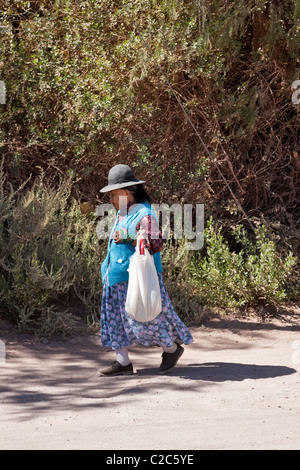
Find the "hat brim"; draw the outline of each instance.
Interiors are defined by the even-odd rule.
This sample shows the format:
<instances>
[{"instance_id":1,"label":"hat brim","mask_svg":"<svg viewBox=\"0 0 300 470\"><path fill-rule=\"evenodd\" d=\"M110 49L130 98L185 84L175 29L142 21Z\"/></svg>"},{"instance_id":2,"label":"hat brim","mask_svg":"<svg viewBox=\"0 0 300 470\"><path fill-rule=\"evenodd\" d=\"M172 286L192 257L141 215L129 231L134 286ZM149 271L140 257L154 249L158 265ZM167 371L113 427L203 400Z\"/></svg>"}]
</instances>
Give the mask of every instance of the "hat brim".
<instances>
[{"instance_id":1,"label":"hat brim","mask_svg":"<svg viewBox=\"0 0 300 470\"><path fill-rule=\"evenodd\" d=\"M121 189L127 187L145 183L145 181L131 181L131 182L115 184L113 185L108 185L104 187L99 191L102 193L104 193L112 191L117 189Z\"/></svg>"}]
</instances>

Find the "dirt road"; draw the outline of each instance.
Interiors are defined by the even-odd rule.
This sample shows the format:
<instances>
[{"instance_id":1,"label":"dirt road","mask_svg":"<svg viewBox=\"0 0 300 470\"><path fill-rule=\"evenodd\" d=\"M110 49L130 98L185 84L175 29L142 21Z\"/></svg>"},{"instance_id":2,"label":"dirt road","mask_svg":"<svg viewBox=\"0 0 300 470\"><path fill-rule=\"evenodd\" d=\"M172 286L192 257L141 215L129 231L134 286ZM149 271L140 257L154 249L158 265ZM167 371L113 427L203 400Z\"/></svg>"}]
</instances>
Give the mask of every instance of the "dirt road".
<instances>
[{"instance_id":1,"label":"dirt road","mask_svg":"<svg viewBox=\"0 0 300 470\"><path fill-rule=\"evenodd\" d=\"M216 319L191 328L195 342L187 347L176 369L167 376L157 375L161 352L158 347L150 349L134 346L130 350L136 372L134 376L107 378L97 376L97 370L114 359L114 355L101 349L99 335L75 337L69 340L51 339L47 342L35 342L28 336L0 336L5 353L0 364L0 416L1 422L0 449L85 449L127 450L258 449L300 449L300 335L299 310L284 321L270 320L262 324L255 318L232 320Z\"/></svg>"}]
</instances>

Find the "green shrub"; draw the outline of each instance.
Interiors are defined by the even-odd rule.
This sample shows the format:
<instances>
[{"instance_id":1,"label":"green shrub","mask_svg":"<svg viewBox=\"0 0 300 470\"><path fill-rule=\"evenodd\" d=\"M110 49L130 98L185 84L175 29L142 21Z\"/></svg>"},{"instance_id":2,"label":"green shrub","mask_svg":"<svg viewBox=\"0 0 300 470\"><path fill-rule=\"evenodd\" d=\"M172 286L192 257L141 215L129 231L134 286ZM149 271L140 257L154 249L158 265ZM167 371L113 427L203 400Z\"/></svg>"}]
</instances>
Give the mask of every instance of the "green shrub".
<instances>
[{"instance_id":1,"label":"green shrub","mask_svg":"<svg viewBox=\"0 0 300 470\"><path fill-rule=\"evenodd\" d=\"M205 230L205 247L202 253L193 256L190 265L194 284L199 291L203 304L222 307L242 307L260 304L279 303L288 299L288 284L290 276L297 261L290 251L284 259L278 254L274 242L267 238L265 226L258 228L255 232L255 240L251 241L240 224L232 233L234 238L241 248L238 252L231 251L228 243L221 234L221 228L215 229L211 218Z\"/></svg>"},{"instance_id":2,"label":"green shrub","mask_svg":"<svg viewBox=\"0 0 300 470\"><path fill-rule=\"evenodd\" d=\"M193 279L190 272L191 251L187 250L185 239L176 240L176 243L171 239L165 242L162 255L163 273L164 282L168 293L175 309L184 320L196 320L201 314L202 307L201 296L193 284Z\"/></svg>"},{"instance_id":3,"label":"green shrub","mask_svg":"<svg viewBox=\"0 0 300 470\"><path fill-rule=\"evenodd\" d=\"M0 177L0 289L1 313L17 322L22 331L35 331L45 335L57 333L66 333L75 325L75 318L72 314L72 308L79 301L78 309L94 321L99 317L102 287L100 275L100 264L103 257L103 249L96 236L95 227L95 218L92 214L85 216L81 214L79 204L70 195L72 184L72 178L64 180L55 188L47 185L42 175L35 180L31 187L14 190L11 185L8 192L6 178L2 171Z\"/></svg>"},{"instance_id":4,"label":"green shrub","mask_svg":"<svg viewBox=\"0 0 300 470\"><path fill-rule=\"evenodd\" d=\"M162 68L227 180L234 183L236 195L250 213L266 213L277 219L287 220L285 210L297 216L299 181L295 175L299 164L298 157L293 160L299 138L299 118L297 110L291 99L291 85L299 76L300 67L299 16L299 0L256 0L228 2L221 1L147 0L118 1L112 0L76 0L44 1L42 14L31 11L30 4L40 3L12 0L1 0L3 20L5 27L11 27L10 14L23 7L28 14L22 14L18 45L12 35L1 31L0 52L1 79L6 83L7 104L0 107L0 152L6 155L7 170L18 184L37 165L44 165L45 169L65 171L71 167L82 177L82 187L85 192L87 176L94 175L89 184L96 186L104 182L110 163L140 163L140 170L158 198L165 201L175 194L178 199L197 195L198 200L216 206L219 215L221 200L222 217L229 217L227 208L232 198L227 187L221 184L207 155L204 166L203 146L184 116L159 69L140 36L141 32L156 60Z\"/></svg>"}]
</instances>

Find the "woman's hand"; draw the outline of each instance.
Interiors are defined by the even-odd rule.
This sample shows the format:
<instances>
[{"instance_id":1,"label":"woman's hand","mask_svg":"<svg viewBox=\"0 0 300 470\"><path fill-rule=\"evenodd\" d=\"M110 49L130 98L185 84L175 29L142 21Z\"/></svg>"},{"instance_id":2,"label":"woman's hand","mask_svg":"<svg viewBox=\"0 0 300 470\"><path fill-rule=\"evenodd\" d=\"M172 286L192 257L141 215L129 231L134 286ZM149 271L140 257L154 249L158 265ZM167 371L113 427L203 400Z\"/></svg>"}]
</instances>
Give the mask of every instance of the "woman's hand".
<instances>
[{"instance_id":1,"label":"woman's hand","mask_svg":"<svg viewBox=\"0 0 300 470\"><path fill-rule=\"evenodd\" d=\"M116 231L113 235L113 239L115 242L116 243L120 243L124 241L126 241L122 239L122 236L120 231Z\"/></svg>"},{"instance_id":2,"label":"woman's hand","mask_svg":"<svg viewBox=\"0 0 300 470\"><path fill-rule=\"evenodd\" d=\"M113 239L117 244L120 243L126 243L130 242L134 244L134 245L136 244L136 240L132 240L128 233L128 231L124 228L121 227L121 231L116 231L113 235Z\"/></svg>"}]
</instances>

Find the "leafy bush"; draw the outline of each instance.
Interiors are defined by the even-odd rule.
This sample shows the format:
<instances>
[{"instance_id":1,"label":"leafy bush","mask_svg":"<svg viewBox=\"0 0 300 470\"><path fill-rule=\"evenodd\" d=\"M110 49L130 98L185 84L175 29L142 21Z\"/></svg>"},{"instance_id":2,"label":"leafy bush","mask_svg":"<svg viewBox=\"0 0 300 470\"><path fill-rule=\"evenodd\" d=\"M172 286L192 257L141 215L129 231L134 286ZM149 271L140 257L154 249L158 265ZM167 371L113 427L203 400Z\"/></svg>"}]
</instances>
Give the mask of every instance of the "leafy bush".
<instances>
[{"instance_id":1,"label":"leafy bush","mask_svg":"<svg viewBox=\"0 0 300 470\"><path fill-rule=\"evenodd\" d=\"M173 305L175 309L180 315L183 318L190 321L194 321L201 317L203 305L202 298L202 292L195 288L190 270L191 254L186 245L187 241L183 238L175 242L171 239L165 242L162 256L163 274L164 282Z\"/></svg>"},{"instance_id":2,"label":"leafy bush","mask_svg":"<svg viewBox=\"0 0 300 470\"><path fill-rule=\"evenodd\" d=\"M228 243L221 234L221 228L215 229L211 218L205 230L205 252L200 255L195 255L191 261L191 272L193 279L203 303L207 305L225 307L242 307L260 304L276 304L288 299L288 288L290 281L290 277L298 261L290 251L284 259L277 252L274 242L267 238L265 226L258 228L255 232L255 240L251 241L240 224L231 233L240 247L239 252L231 251Z\"/></svg>"},{"instance_id":3,"label":"leafy bush","mask_svg":"<svg viewBox=\"0 0 300 470\"><path fill-rule=\"evenodd\" d=\"M76 317L72 314L72 308L80 298L78 310L95 321L99 317L102 288L100 274L100 264L103 257L103 249L96 236L95 227L95 217L91 214L85 216L81 214L79 205L70 196L72 185L72 178L64 179L56 188L48 186L42 174L29 188L20 187L16 190L10 185L8 191L6 178L2 170L0 177L0 289L1 313L18 322L20 330L37 331L41 334L66 333L74 326Z\"/></svg>"},{"instance_id":4,"label":"leafy bush","mask_svg":"<svg viewBox=\"0 0 300 470\"><path fill-rule=\"evenodd\" d=\"M99 266L106 247L96 239L93 216L83 217L71 196L72 182L64 179L54 188L47 184L72 170L80 180L77 190L78 198L96 199L97 190L106 183L108 169L115 163L128 163L146 180L149 190L157 202L205 203L207 214L237 224L241 215L224 180L228 182L249 217L281 223L279 237L288 232L297 256L299 252L299 113L291 98L291 86L300 74L300 0L199 1L169 0L45 0L38 2L2 0L1 4L0 53L1 80L6 83L7 103L0 106L0 150L11 187L5 180L2 172L0 206L0 286L2 311L16 319L22 328L34 328L42 322L46 330L57 331L74 321L70 312L61 315L58 303L67 298L80 299L80 304L94 319L99 313ZM258 231L252 243L239 227L232 236L239 240L240 250L235 254L218 232L210 224L206 230L206 247L200 256L186 252L183 240L175 245L167 243L164 256L166 282L177 307L190 315L202 305L248 305L259 301L278 302L288 297L287 282L295 262L292 255L280 256L265 233ZM211 153L211 160L184 116L159 69L157 62L164 71ZM17 38L7 32L12 25L11 15L20 17L20 29ZM30 174L37 178L29 191L26 181ZM153 54L146 50L140 30ZM39 176L42 167L46 177ZM216 170L217 164L225 179Z\"/></svg>"},{"instance_id":5,"label":"leafy bush","mask_svg":"<svg viewBox=\"0 0 300 470\"><path fill-rule=\"evenodd\" d=\"M28 12L20 15L21 22L18 45L8 33L1 36L0 51L1 80L5 81L7 89L7 105L0 108L0 149L7 157L9 177L21 181L39 165L53 174L71 167L82 177L81 190L95 195L95 187L105 182L108 166L115 163L140 164L139 168L159 200L166 201L174 194L190 203L191 196L219 211L227 218L232 197L219 177L214 164L203 155L203 147L182 113L155 61L161 66L201 134L225 177L248 213L267 213L270 217L286 219L299 205L299 148L299 116L291 98L291 84L299 78L300 64L299 21L299 0L239 0L235 2L214 1L154 0L93 0L25 2L3 0L4 23L10 25L9 14L19 8ZM155 58L150 55L140 35L140 30ZM38 15L36 3L43 11Z\"/></svg>"}]
</instances>

